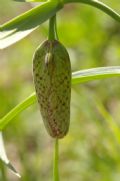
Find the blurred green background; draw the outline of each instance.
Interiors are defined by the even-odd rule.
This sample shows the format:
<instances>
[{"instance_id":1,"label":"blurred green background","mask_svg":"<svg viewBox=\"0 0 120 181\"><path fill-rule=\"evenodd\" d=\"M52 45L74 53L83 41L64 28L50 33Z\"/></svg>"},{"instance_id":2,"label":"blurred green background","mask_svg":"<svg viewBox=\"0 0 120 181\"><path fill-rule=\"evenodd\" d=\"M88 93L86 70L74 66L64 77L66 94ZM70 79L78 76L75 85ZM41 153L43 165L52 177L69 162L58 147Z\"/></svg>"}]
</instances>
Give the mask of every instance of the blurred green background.
<instances>
[{"instance_id":1,"label":"blurred green background","mask_svg":"<svg viewBox=\"0 0 120 181\"><path fill-rule=\"evenodd\" d=\"M60 140L60 169L61 181L120 181L120 78L111 78L106 80L94 81L89 83L73 86L72 87L71 114L71 123L69 133L63 140ZM67 47L71 58L72 71L102 66L109 66L120 65L120 24L117 23L107 15L92 7L80 4L70 4L58 13L58 32L60 41ZM22 176L21 181L51 181L52 177L53 143L54 143L53 139L49 137L44 127L37 104L35 104L14 119L12 122L3 132L7 154L10 160ZM32 57L36 48L41 42L47 38L48 28L48 22L46 22L37 30L26 38L14 45L4 50L0 51L0 117L4 116L9 111L21 101L31 94L34 90L32 75ZM9 0L0 0L0 24L5 22L25 11L33 7L34 3L19 3ZM120 5L119 0L105 0L103 1L120 13ZM6 171L7 181L19 181L7 168Z\"/></svg>"}]
</instances>

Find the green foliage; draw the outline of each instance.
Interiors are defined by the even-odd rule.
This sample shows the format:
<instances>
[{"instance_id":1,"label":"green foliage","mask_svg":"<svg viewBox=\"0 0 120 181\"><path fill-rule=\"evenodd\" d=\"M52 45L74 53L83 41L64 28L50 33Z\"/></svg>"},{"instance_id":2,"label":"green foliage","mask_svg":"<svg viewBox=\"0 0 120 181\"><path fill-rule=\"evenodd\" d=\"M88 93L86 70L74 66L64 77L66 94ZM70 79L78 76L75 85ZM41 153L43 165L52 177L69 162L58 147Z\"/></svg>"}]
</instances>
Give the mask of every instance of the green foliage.
<instances>
[{"instance_id":1,"label":"green foliage","mask_svg":"<svg viewBox=\"0 0 120 181\"><path fill-rule=\"evenodd\" d=\"M71 123L69 135L64 140L60 141L60 170L61 180L72 180L107 181L105 180L114 181L119 180L120 167L119 164L120 160L119 153L120 149L119 144L120 143L119 136L120 125L119 120L119 113L120 105L119 101L120 95L119 91L120 89L119 79L115 77L120 75L120 71L119 62L120 57L119 36L119 25L103 14L86 6L85 7L72 4L64 7L67 10L60 12L58 27L59 36L61 40L68 48L71 58L72 68L74 72L72 82ZM4 132L8 153L11 161L15 160L14 164L21 173L22 176L21 181L44 180L51 181L51 152L52 140L47 136L39 117L38 109L35 105L22 113L18 114L31 105L36 101L35 93L26 99L24 98L33 92L33 88L31 72L31 57L35 48L47 35L47 28L45 24L29 37L14 46L0 52L1 56L0 67L1 71L0 82L0 128L3 129L7 126ZM53 1L49 1L44 4L38 6L19 16L7 23L0 26L0 47L4 48L20 40L31 32L48 19L59 10L62 9L62 5ZM83 4L88 4L102 10L119 22L120 17L117 13L107 6L99 1L87 0L76 0L75 2L79 2ZM119 10L120 6L112 0L108 2L113 5L116 10ZM1 166L4 177L0 179L5 181L5 168ZM16 3L16 14L20 4ZM72 0L67 0L63 3L73 2ZM24 3L24 7L28 8L28 3ZM13 13L10 7L8 13ZM9 180L14 180L10 174ZM100 67L98 68L87 69L91 67ZM25 100L16 106L23 99ZM99 78L103 80L98 82ZM21 24L22 20L25 23ZM106 80L104 78L111 78ZM31 17L33 21L30 21ZM80 69L85 69L80 71Z\"/></svg>"},{"instance_id":2,"label":"green foliage","mask_svg":"<svg viewBox=\"0 0 120 181\"><path fill-rule=\"evenodd\" d=\"M0 41L0 49L6 48L7 47L14 43L15 43L23 38L29 34L38 27L39 27L39 25L51 17L64 6L62 5L65 4L72 2L77 2L87 4L97 8L101 10L116 20L120 22L120 15L110 8L103 3L96 0L67 0L61 1L55 0L51 0L47 2L34 8L23 14L4 24L0 27L1 34Z\"/></svg>"},{"instance_id":3,"label":"green foliage","mask_svg":"<svg viewBox=\"0 0 120 181\"><path fill-rule=\"evenodd\" d=\"M56 13L61 7L56 1L48 1L48 2L38 6L32 9L27 12L26 12L10 21L6 23L0 27L1 32L0 43L0 47L1 49L6 48L6 47L11 45L11 44L15 43L26 36L38 27L39 27L39 25L48 19Z\"/></svg>"}]
</instances>

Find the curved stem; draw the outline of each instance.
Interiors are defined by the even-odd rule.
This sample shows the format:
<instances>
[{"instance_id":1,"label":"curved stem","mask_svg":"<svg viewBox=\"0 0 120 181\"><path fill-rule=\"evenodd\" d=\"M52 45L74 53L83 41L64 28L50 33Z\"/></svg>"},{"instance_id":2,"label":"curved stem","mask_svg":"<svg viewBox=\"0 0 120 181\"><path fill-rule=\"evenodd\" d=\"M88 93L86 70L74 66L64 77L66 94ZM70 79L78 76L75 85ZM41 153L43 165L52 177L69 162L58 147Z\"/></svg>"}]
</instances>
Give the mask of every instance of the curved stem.
<instances>
[{"instance_id":1,"label":"curved stem","mask_svg":"<svg viewBox=\"0 0 120 181\"><path fill-rule=\"evenodd\" d=\"M56 15L55 15L51 17L49 21L49 38L48 36L49 40L54 40L55 38L55 27Z\"/></svg>"},{"instance_id":2,"label":"curved stem","mask_svg":"<svg viewBox=\"0 0 120 181\"><path fill-rule=\"evenodd\" d=\"M54 154L53 167L53 181L59 181L59 167L58 169L59 165L59 140L57 139L55 139L54 148Z\"/></svg>"},{"instance_id":3,"label":"curved stem","mask_svg":"<svg viewBox=\"0 0 120 181\"><path fill-rule=\"evenodd\" d=\"M97 8L101 10L105 13L107 14L117 21L120 22L120 15L111 8L103 3L97 0L63 0L64 4L71 3L78 3L76 2L80 3L87 4Z\"/></svg>"}]
</instances>

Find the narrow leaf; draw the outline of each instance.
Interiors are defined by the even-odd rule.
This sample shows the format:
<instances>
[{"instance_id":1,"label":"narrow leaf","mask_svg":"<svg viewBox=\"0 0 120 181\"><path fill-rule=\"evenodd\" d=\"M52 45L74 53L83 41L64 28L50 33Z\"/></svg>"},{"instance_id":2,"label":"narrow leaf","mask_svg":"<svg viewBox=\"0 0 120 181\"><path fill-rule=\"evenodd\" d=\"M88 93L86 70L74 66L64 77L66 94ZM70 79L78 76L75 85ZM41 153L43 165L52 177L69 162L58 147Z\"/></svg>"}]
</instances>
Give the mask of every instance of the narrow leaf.
<instances>
[{"instance_id":1,"label":"narrow leaf","mask_svg":"<svg viewBox=\"0 0 120 181\"><path fill-rule=\"evenodd\" d=\"M108 78L113 77L120 76L120 66L113 66L109 67L105 67L95 68L83 70L76 72L75 72L71 75L73 76L72 83L75 84L84 83L86 82L95 80L100 79Z\"/></svg>"},{"instance_id":2,"label":"narrow leaf","mask_svg":"<svg viewBox=\"0 0 120 181\"><path fill-rule=\"evenodd\" d=\"M10 21L6 23L1 26L0 27L0 49L6 48L7 47L15 43L20 40L26 36L34 30L42 23L44 22L56 13L61 7L62 6L57 3L59 2L53 1L49 1L47 2L42 4L26 12Z\"/></svg>"},{"instance_id":3,"label":"narrow leaf","mask_svg":"<svg viewBox=\"0 0 120 181\"><path fill-rule=\"evenodd\" d=\"M4 145L3 137L2 136L2 132L0 132L0 158L5 165L13 172L16 176L21 177L14 167L12 165L8 159L6 153Z\"/></svg>"},{"instance_id":4,"label":"narrow leaf","mask_svg":"<svg viewBox=\"0 0 120 181\"><path fill-rule=\"evenodd\" d=\"M19 104L7 114L0 120L0 130L2 130L9 122L11 120L21 112L31 105L34 104L35 100L36 101L35 93L32 94L22 102Z\"/></svg>"},{"instance_id":5,"label":"narrow leaf","mask_svg":"<svg viewBox=\"0 0 120 181\"><path fill-rule=\"evenodd\" d=\"M120 66L110 66L112 67L107 67L95 68L91 69L83 70L76 72L72 73L72 82L73 86L75 84L85 83L89 81L97 80L107 78L120 76ZM30 106L36 102L36 96L34 92L32 95L31 95L19 104L13 109L9 112L1 119L0 120L0 130L2 130L9 124L11 120L21 112L26 109Z\"/></svg>"}]
</instances>

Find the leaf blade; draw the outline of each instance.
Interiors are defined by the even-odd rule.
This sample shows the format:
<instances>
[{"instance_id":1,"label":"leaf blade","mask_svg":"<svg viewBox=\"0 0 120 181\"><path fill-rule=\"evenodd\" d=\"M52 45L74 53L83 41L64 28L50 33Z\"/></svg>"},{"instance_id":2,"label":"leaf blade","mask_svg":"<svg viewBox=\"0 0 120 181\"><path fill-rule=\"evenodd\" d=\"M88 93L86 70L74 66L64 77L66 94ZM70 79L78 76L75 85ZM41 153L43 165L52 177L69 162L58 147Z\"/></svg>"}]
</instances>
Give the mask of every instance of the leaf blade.
<instances>
[{"instance_id":1,"label":"leaf blade","mask_svg":"<svg viewBox=\"0 0 120 181\"><path fill-rule=\"evenodd\" d=\"M61 5L59 4L55 1L50 1L43 3L40 5L36 7L35 7L28 11L18 16L6 23L1 26L0 27L0 49L3 49L17 42L28 35L29 34L34 30L39 27L39 25L46 21L48 19L52 16L60 9L61 9Z\"/></svg>"},{"instance_id":2,"label":"leaf blade","mask_svg":"<svg viewBox=\"0 0 120 181\"><path fill-rule=\"evenodd\" d=\"M85 83L89 81L102 79L107 78L113 77L120 76L120 66L112 66L110 67L106 67L94 68L83 70L76 72L75 71L72 75L73 77L72 84L83 83Z\"/></svg>"}]
</instances>

